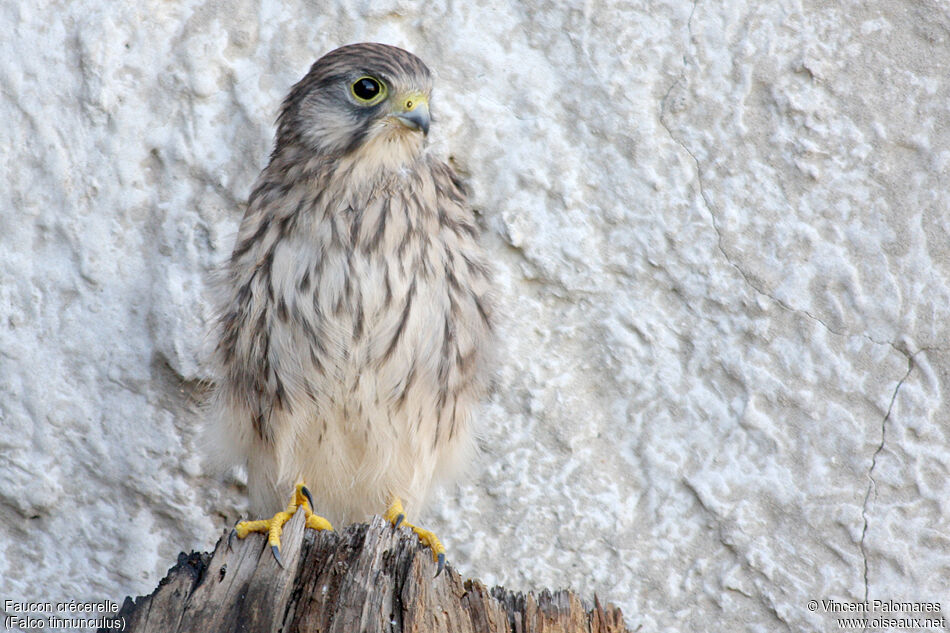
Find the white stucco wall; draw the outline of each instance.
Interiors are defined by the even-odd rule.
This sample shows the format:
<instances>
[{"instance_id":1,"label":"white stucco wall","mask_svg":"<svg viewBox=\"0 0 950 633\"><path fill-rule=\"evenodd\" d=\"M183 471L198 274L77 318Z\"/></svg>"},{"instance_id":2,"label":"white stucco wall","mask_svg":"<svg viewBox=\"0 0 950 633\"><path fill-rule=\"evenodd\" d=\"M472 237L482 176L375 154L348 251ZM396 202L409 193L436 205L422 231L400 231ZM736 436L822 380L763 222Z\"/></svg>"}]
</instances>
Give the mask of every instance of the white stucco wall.
<instances>
[{"instance_id":1,"label":"white stucco wall","mask_svg":"<svg viewBox=\"0 0 950 633\"><path fill-rule=\"evenodd\" d=\"M228 255L249 188L271 149L274 116L286 91L324 51L353 41L383 41L414 50L438 75L432 139L471 186L496 266L505 319L497 388L482 414L484 453L465 482L443 490L419 522L437 530L462 574L520 590L567 586L622 606L631 628L643 630L832 630L833 615L807 609L808 600L950 601L950 418L943 394L950 379L950 85L950 10L940 2L575 2L372 2L249 2L244 0L120 3L86 0L42 4L7 0L0 8L0 395L0 600L115 599L152 590L180 550L208 549L245 506L240 478L224 482L205 473L194 437L205 370L209 272Z\"/></svg>"}]
</instances>

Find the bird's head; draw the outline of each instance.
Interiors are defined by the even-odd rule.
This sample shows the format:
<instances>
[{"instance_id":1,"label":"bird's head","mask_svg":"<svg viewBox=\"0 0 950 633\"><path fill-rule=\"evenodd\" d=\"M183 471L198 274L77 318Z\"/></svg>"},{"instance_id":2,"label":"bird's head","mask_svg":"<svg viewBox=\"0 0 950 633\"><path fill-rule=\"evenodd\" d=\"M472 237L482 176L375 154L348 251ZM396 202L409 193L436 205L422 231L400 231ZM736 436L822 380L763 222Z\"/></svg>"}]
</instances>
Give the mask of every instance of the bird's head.
<instances>
[{"instance_id":1,"label":"bird's head","mask_svg":"<svg viewBox=\"0 0 950 633\"><path fill-rule=\"evenodd\" d=\"M419 154L430 123L429 102L432 86L430 71L419 58L401 48L375 43L360 43L335 49L315 62L306 76L295 85L284 102L278 121L276 155L283 146L294 146L319 156L339 158L363 153L387 157L387 162L402 162L413 158Z\"/></svg>"}]
</instances>

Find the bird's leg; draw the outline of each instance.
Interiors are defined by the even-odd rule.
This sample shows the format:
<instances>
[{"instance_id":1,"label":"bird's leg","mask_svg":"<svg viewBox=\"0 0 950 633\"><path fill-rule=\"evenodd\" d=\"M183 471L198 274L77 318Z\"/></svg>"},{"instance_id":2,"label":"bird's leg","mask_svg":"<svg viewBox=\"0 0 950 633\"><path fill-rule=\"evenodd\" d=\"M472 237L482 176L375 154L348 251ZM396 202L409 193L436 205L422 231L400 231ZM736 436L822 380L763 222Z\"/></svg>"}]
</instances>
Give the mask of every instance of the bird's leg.
<instances>
[{"instance_id":1,"label":"bird's leg","mask_svg":"<svg viewBox=\"0 0 950 633\"><path fill-rule=\"evenodd\" d=\"M333 530L332 525L324 518L312 513L312 496L304 484L301 482L296 485L294 494L286 510L278 513L269 519L249 521L240 521L234 528L229 536L229 548L231 539L235 535L242 539L251 533L266 533L273 554L278 563L283 567L280 555L280 538L284 524L302 507L306 517L306 527L318 530Z\"/></svg>"},{"instance_id":2,"label":"bird's leg","mask_svg":"<svg viewBox=\"0 0 950 633\"><path fill-rule=\"evenodd\" d=\"M394 527L398 528L402 525L411 528L415 533L421 542L432 551L433 558L438 564L436 576L440 574L444 567L445 563L445 549L436 535L432 532L418 527L404 520L405 514L401 500L397 497L393 497L387 510L384 515L384 519L391 523Z\"/></svg>"}]
</instances>

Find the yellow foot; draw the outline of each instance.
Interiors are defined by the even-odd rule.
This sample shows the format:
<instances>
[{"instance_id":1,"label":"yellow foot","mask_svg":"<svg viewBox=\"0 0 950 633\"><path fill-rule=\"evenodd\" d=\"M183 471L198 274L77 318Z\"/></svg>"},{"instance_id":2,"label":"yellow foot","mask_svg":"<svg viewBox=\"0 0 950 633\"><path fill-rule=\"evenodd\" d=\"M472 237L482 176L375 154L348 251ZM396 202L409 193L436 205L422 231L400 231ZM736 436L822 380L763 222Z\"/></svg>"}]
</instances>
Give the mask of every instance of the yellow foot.
<instances>
[{"instance_id":1,"label":"yellow foot","mask_svg":"<svg viewBox=\"0 0 950 633\"><path fill-rule=\"evenodd\" d=\"M438 564L436 578L445 567L445 549L436 535L432 532L418 527L404 520L405 516L404 510L400 499L396 496L391 502L388 509L384 515L384 519L391 523L396 529L401 525L405 525L413 530L423 545L429 547L433 554L433 558Z\"/></svg>"},{"instance_id":2,"label":"yellow foot","mask_svg":"<svg viewBox=\"0 0 950 633\"><path fill-rule=\"evenodd\" d=\"M311 494L303 483L297 483L294 494L286 510L278 513L269 519L249 521L240 521L229 535L229 549L231 544L231 539L235 535L242 539L251 533L268 533L268 541L271 546L271 550L278 563L283 566L280 555L280 538L284 524L302 507L306 517L306 527L318 530L333 530L332 525L325 519L313 513L311 509L313 505Z\"/></svg>"}]
</instances>

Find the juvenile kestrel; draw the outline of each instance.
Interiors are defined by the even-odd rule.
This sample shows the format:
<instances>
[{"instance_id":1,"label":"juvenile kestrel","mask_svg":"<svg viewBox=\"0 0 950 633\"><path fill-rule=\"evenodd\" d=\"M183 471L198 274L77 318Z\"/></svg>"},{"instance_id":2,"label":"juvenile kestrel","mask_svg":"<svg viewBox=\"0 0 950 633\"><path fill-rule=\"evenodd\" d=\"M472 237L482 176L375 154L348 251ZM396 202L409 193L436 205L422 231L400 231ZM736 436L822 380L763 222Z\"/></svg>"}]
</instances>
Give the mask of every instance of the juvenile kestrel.
<instances>
[{"instance_id":1,"label":"juvenile kestrel","mask_svg":"<svg viewBox=\"0 0 950 633\"><path fill-rule=\"evenodd\" d=\"M367 43L343 46L321 57L284 100L271 159L255 183L224 278L216 357L219 374L212 410L226 456L247 466L251 510L269 517L299 481L308 484L311 504L335 521L364 520L377 511L398 526L406 509L417 512L435 480L465 462L472 443L469 416L486 387L486 351L492 347L492 313L489 270L464 188L451 168L426 150L432 80L428 68L416 56L393 46ZM309 511L306 486L297 485L291 507L269 520L239 523L237 535L271 530L271 546L279 560L279 528L299 505L305 509L310 527L329 528L329 523ZM444 550L433 533L411 526L443 566Z\"/></svg>"}]
</instances>

